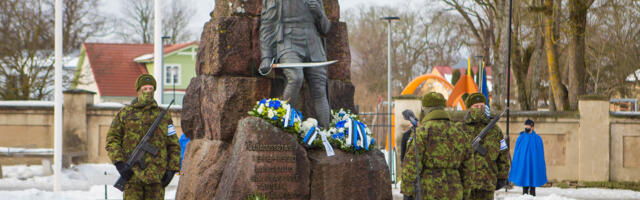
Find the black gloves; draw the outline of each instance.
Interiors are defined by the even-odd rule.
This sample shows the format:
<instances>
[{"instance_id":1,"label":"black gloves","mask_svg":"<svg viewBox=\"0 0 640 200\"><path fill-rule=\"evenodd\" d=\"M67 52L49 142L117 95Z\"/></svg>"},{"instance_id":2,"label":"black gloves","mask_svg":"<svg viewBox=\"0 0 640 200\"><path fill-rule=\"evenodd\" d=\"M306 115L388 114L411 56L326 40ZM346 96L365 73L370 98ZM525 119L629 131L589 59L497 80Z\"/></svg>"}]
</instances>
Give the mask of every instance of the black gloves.
<instances>
[{"instance_id":1,"label":"black gloves","mask_svg":"<svg viewBox=\"0 0 640 200\"><path fill-rule=\"evenodd\" d=\"M496 184L496 190L498 190L504 187L508 184L508 180L506 179L498 179L498 180Z\"/></svg>"},{"instance_id":2,"label":"black gloves","mask_svg":"<svg viewBox=\"0 0 640 200\"><path fill-rule=\"evenodd\" d=\"M126 163L121 161L120 162L116 162L115 165L119 173L123 179L128 180L132 177L133 173L130 166Z\"/></svg>"},{"instance_id":3,"label":"black gloves","mask_svg":"<svg viewBox=\"0 0 640 200\"><path fill-rule=\"evenodd\" d=\"M166 187L171 181L173 177L176 172L177 171L168 170L168 172L167 170L161 180L163 187Z\"/></svg>"}]
</instances>

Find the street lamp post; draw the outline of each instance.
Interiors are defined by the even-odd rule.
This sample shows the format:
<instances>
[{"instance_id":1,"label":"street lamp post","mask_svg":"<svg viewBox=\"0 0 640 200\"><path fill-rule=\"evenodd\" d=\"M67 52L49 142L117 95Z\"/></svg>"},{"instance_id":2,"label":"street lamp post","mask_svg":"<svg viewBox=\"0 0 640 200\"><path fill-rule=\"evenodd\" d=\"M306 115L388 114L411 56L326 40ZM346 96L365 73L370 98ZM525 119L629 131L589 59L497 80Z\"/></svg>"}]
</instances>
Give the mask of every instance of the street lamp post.
<instances>
[{"instance_id":1,"label":"street lamp post","mask_svg":"<svg viewBox=\"0 0 640 200\"><path fill-rule=\"evenodd\" d=\"M389 117L387 121L388 127L388 158L389 158L388 162L391 174L391 179L393 184L397 183L395 177L396 176L395 171L395 167L392 162L393 157L391 153L392 149L392 116L393 118L392 111L392 70L391 72L392 64L391 65L392 59L391 55L392 47L392 29L391 22L401 19L396 16L389 16L381 18L388 21L388 86L388 92L387 109L389 113Z\"/></svg>"}]
</instances>

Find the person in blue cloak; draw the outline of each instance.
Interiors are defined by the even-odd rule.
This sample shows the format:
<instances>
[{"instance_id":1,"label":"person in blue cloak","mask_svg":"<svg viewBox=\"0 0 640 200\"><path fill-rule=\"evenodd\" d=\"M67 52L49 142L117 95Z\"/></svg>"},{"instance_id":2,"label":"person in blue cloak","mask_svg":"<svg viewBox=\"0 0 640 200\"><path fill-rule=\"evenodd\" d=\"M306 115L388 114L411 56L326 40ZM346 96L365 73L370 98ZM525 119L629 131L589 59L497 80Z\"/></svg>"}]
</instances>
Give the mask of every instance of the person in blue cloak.
<instances>
[{"instance_id":1,"label":"person in blue cloak","mask_svg":"<svg viewBox=\"0 0 640 200\"><path fill-rule=\"evenodd\" d=\"M535 188L543 185L547 183L546 166L545 162L543 142L541 138L534 130L534 121L527 119L525 123L525 131L521 132L517 139L513 156L511 168L509 176L509 181L513 182L515 185L523 187L523 194L527 194L535 196Z\"/></svg>"},{"instance_id":2,"label":"person in blue cloak","mask_svg":"<svg viewBox=\"0 0 640 200\"><path fill-rule=\"evenodd\" d=\"M184 153L186 149L187 145L190 140L190 138L185 134L181 134L183 135L179 138L179 142L181 149L181 153L180 166L182 166L182 161L184 157Z\"/></svg>"}]
</instances>

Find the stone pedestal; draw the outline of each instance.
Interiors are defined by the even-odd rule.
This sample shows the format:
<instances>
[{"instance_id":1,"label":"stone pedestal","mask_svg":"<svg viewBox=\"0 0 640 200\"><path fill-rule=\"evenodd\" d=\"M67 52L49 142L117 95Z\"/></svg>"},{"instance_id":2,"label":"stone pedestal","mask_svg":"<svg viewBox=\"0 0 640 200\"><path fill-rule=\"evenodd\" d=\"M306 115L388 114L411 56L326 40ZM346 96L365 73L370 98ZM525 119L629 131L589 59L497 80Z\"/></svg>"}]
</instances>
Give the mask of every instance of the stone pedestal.
<instances>
[{"instance_id":1,"label":"stone pedestal","mask_svg":"<svg viewBox=\"0 0 640 200\"><path fill-rule=\"evenodd\" d=\"M250 195L256 193L265 194L271 199L308 199L311 167L305 148L298 143L295 135L285 132L266 121L255 117L249 117L239 121L237 132L234 138L229 161L225 167L223 175L216 193L216 199L245 199Z\"/></svg>"},{"instance_id":2,"label":"stone pedestal","mask_svg":"<svg viewBox=\"0 0 640 200\"><path fill-rule=\"evenodd\" d=\"M253 194L262 194L272 199L391 199L391 188L390 175L382 153L377 150L357 155L335 149L335 156L327 157L325 150L306 150L298 141L295 135L284 131L262 119L254 117L246 117L239 121L231 145L219 140L197 139L189 143L183 162L182 174L177 194L177 199L244 199Z\"/></svg>"},{"instance_id":3,"label":"stone pedestal","mask_svg":"<svg viewBox=\"0 0 640 200\"><path fill-rule=\"evenodd\" d=\"M278 68L271 76L264 77L257 74L260 56L259 30L260 26L259 15L263 0L217 0L211 20L205 24L198 52L196 68L197 77L192 79L184 97L181 124L185 134L192 139L187 148L183 162L181 178L177 193L177 199L244 199L253 194L263 194L272 199L391 199L390 175L382 154L377 150L361 155L348 154L336 149L336 156L326 157L323 151L309 153L298 141L295 135L282 130L259 118L248 117L248 113L260 99L279 97L284 89L284 78ZM350 80L350 56L346 23L338 22L340 15L338 0L324 0L325 9L333 27L326 37L328 60L340 60L337 64L329 66L328 99L332 109L354 109L354 87ZM316 117L307 85L301 90L301 97L297 107L301 109L305 117Z\"/></svg>"},{"instance_id":4,"label":"stone pedestal","mask_svg":"<svg viewBox=\"0 0 640 200\"><path fill-rule=\"evenodd\" d=\"M218 185L222 176L223 170L229 159L229 145L221 141L216 140L196 139L189 142L183 161L180 179L180 183L178 187L177 199L214 199Z\"/></svg>"},{"instance_id":5,"label":"stone pedestal","mask_svg":"<svg viewBox=\"0 0 640 200\"><path fill-rule=\"evenodd\" d=\"M308 152L312 165L311 188L311 199L350 199L354 200L359 199L365 200L386 199L392 199L390 175L383 153L377 150L357 155L344 152L340 150L335 151L336 155L327 158L325 150L313 150Z\"/></svg>"}]
</instances>

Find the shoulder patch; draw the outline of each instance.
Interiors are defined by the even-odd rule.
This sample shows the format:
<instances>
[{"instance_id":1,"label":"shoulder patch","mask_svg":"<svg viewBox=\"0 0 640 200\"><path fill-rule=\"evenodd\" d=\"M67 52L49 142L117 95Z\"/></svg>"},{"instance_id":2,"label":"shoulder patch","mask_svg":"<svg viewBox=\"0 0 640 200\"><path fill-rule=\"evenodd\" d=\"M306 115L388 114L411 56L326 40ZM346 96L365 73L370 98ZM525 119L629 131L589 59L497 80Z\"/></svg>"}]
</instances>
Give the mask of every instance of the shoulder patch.
<instances>
[{"instance_id":1,"label":"shoulder patch","mask_svg":"<svg viewBox=\"0 0 640 200\"><path fill-rule=\"evenodd\" d=\"M508 148L507 145L506 141L503 139L500 141L500 151L506 150Z\"/></svg>"},{"instance_id":2,"label":"shoulder patch","mask_svg":"<svg viewBox=\"0 0 640 200\"><path fill-rule=\"evenodd\" d=\"M168 136L171 136L176 134L175 128L174 128L173 124L171 124L168 126L168 130L167 133L168 131Z\"/></svg>"}]
</instances>

